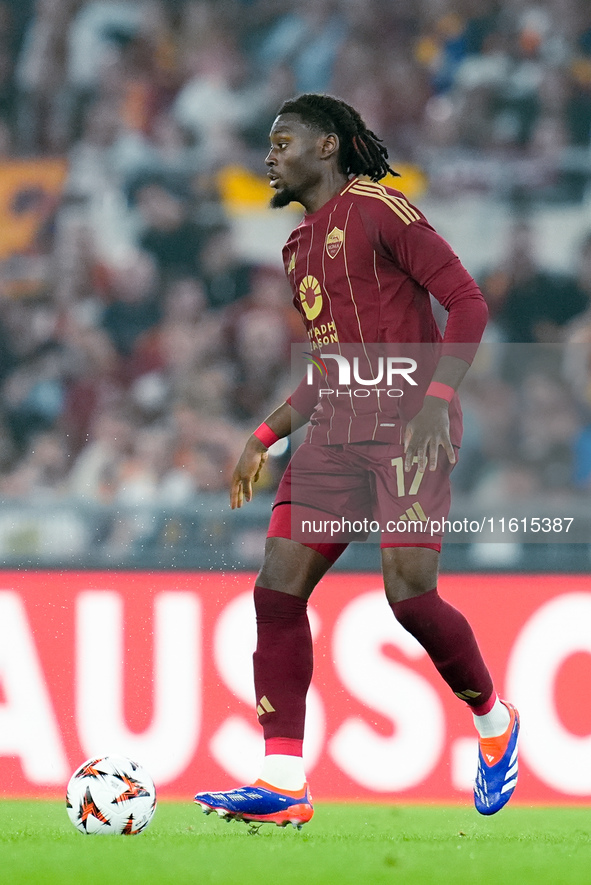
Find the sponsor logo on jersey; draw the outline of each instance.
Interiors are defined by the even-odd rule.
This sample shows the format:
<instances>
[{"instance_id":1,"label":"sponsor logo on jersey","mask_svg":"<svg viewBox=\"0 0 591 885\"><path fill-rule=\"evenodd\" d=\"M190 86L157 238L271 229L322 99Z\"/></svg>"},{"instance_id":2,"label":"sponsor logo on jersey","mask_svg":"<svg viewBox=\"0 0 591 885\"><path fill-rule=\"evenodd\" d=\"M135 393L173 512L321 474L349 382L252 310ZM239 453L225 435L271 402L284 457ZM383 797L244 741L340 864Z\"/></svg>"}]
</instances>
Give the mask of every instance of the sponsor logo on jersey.
<instances>
[{"instance_id":1,"label":"sponsor logo on jersey","mask_svg":"<svg viewBox=\"0 0 591 885\"><path fill-rule=\"evenodd\" d=\"M344 240L344 231L335 226L327 235L326 242L326 250L330 258L334 259L342 247Z\"/></svg>"},{"instance_id":2,"label":"sponsor logo on jersey","mask_svg":"<svg viewBox=\"0 0 591 885\"><path fill-rule=\"evenodd\" d=\"M320 284L316 277L308 274L301 282L299 286L299 295L303 310L308 320L312 321L319 315L322 309L323 301Z\"/></svg>"}]
</instances>

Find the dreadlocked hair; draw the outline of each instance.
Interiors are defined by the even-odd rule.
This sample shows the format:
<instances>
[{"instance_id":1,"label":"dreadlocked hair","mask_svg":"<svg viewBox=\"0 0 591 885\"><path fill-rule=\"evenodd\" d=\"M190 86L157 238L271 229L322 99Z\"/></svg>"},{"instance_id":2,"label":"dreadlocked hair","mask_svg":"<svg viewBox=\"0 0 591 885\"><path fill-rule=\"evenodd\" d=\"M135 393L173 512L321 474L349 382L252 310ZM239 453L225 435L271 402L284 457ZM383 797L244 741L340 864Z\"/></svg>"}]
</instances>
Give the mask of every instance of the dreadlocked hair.
<instances>
[{"instance_id":1,"label":"dreadlocked hair","mask_svg":"<svg viewBox=\"0 0 591 885\"><path fill-rule=\"evenodd\" d=\"M388 152L381 139L369 130L358 112L342 100L327 94L304 94L284 102L279 110L279 114L294 114L300 117L304 123L326 134L333 132L339 137L339 165L341 173L367 176L374 181L378 181L389 174L399 176L387 163Z\"/></svg>"}]
</instances>

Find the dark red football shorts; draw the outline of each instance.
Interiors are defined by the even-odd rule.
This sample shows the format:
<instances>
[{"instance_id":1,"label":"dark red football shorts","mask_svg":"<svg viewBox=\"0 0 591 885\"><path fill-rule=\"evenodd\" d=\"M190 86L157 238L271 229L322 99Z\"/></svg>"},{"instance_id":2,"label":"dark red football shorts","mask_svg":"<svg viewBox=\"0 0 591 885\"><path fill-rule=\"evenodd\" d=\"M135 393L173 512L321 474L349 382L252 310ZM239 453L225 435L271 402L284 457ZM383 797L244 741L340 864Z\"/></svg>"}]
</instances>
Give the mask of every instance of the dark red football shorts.
<instances>
[{"instance_id":1,"label":"dark red football shorts","mask_svg":"<svg viewBox=\"0 0 591 885\"><path fill-rule=\"evenodd\" d=\"M305 442L297 449L281 480L274 503L268 536L289 538L319 551L334 562L351 541L364 541L371 535L380 534L382 547L397 546L420 546L440 551L443 520L448 517L450 505L450 476L452 468L444 451L440 449L437 470L421 473L415 464L407 474L404 470L404 452L401 444L373 443L321 446Z\"/></svg>"}]
</instances>

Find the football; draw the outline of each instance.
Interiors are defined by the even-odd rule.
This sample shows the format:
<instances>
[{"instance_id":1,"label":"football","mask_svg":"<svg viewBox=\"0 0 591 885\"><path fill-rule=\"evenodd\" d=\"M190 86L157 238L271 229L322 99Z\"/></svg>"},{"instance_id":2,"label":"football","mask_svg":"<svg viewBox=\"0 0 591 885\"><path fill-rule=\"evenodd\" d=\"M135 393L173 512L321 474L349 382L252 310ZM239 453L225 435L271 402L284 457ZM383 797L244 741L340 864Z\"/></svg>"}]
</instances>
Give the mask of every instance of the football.
<instances>
[{"instance_id":1,"label":"football","mask_svg":"<svg viewBox=\"0 0 591 885\"><path fill-rule=\"evenodd\" d=\"M66 806L68 815L76 829L85 834L116 835L136 835L147 827L154 814L156 806L156 791L152 778L142 766L124 756L108 755L87 760L73 774L68 784L66 796Z\"/></svg>"}]
</instances>

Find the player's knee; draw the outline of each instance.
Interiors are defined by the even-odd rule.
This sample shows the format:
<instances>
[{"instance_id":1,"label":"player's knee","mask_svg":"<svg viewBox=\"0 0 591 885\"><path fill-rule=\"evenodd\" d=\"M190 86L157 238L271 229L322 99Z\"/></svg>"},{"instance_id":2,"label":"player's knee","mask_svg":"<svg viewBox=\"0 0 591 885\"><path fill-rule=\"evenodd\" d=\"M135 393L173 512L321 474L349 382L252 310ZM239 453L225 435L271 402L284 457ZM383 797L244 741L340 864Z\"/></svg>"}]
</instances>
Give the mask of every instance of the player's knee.
<instances>
[{"instance_id":1,"label":"player's knee","mask_svg":"<svg viewBox=\"0 0 591 885\"><path fill-rule=\"evenodd\" d=\"M303 598L308 597L306 576L289 568L289 562L276 557L270 559L266 557L256 581L256 585L271 590Z\"/></svg>"},{"instance_id":2,"label":"player's knee","mask_svg":"<svg viewBox=\"0 0 591 885\"><path fill-rule=\"evenodd\" d=\"M306 599L310 596L317 583L330 567L330 563L323 557L315 551L292 541L280 538L268 538L266 547L264 562L256 581L257 585Z\"/></svg>"},{"instance_id":3,"label":"player's knee","mask_svg":"<svg viewBox=\"0 0 591 885\"><path fill-rule=\"evenodd\" d=\"M390 605L410 599L418 597L435 588L435 583L430 586L424 583L420 583L404 580L400 580L395 582L385 585L385 590L387 599Z\"/></svg>"},{"instance_id":4,"label":"player's knee","mask_svg":"<svg viewBox=\"0 0 591 885\"><path fill-rule=\"evenodd\" d=\"M419 596L435 588L437 583L439 555L435 551L425 548L388 548L383 551L383 563L384 585L387 598L390 604Z\"/></svg>"}]
</instances>

